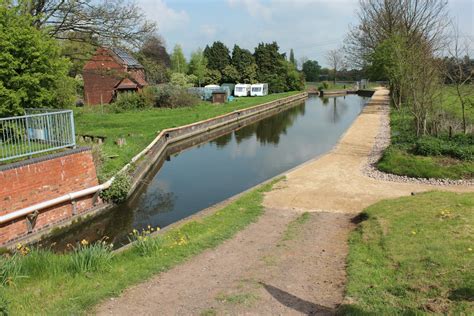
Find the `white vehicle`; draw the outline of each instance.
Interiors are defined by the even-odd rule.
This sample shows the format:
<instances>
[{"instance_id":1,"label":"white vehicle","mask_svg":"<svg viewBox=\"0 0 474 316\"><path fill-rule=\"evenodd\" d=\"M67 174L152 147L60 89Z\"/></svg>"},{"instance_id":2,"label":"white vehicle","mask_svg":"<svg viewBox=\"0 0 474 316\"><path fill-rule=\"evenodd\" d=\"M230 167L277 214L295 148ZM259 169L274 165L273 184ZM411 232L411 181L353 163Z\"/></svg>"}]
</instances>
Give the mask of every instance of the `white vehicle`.
<instances>
[{"instance_id":1,"label":"white vehicle","mask_svg":"<svg viewBox=\"0 0 474 316\"><path fill-rule=\"evenodd\" d=\"M234 96L239 97L245 97L250 95L251 87L251 85L249 84L236 84L234 90Z\"/></svg>"},{"instance_id":2,"label":"white vehicle","mask_svg":"<svg viewBox=\"0 0 474 316\"><path fill-rule=\"evenodd\" d=\"M215 89L220 89L220 87L221 86L217 85L209 84L211 85L206 85L204 88Z\"/></svg>"},{"instance_id":3,"label":"white vehicle","mask_svg":"<svg viewBox=\"0 0 474 316\"><path fill-rule=\"evenodd\" d=\"M261 84L255 84L251 85L251 96L264 96L268 95L268 84L264 83L259 83Z\"/></svg>"}]
</instances>

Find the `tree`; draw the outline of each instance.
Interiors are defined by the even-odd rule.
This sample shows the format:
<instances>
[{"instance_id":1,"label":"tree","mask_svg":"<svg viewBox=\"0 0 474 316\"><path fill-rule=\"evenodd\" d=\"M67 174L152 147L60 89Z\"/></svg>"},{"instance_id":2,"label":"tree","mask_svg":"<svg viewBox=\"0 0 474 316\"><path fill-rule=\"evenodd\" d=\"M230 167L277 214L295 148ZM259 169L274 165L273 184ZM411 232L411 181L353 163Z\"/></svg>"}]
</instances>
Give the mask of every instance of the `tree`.
<instances>
[{"instance_id":1,"label":"tree","mask_svg":"<svg viewBox=\"0 0 474 316\"><path fill-rule=\"evenodd\" d=\"M241 77L239 72L237 70L233 65L227 65L222 72L222 81L224 82L235 83L239 82Z\"/></svg>"},{"instance_id":2,"label":"tree","mask_svg":"<svg viewBox=\"0 0 474 316\"><path fill-rule=\"evenodd\" d=\"M74 80L67 75L70 65L68 60L60 56L60 48L57 42L42 31L32 27L32 19L27 15L19 14L18 8L1 5L0 10L0 66L0 116L21 114L23 108L57 107L64 107L70 105L73 101L75 91Z\"/></svg>"},{"instance_id":3,"label":"tree","mask_svg":"<svg viewBox=\"0 0 474 316\"><path fill-rule=\"evenodd\" d=\"M257 66L257 78L260 82L264 82L268 83L270 92L274 93L287 91L288 87L286 81L286 75L287 69L285 63L285 54L280 54L278 43L274 42L270 44L260 43L255 49L254 55Z\"/></svg>"},{"instance_id":4,"label":"tree","mask_svg":"<svg viewBox=\"0 0 474 316\"><path fill-rule=\"evenodd\" d=\"M125 43L137 45L143 41L144 37L151 33L156 29L156 25L146 20L144 13L137 4L129 0L112 0L104 1L82 0L22 0L18 1L10 0L6 0L8 6L15 6L19 8L22 14L28 14L32 16L31 24L39 29L43 29L51 36L57 39L67 39L67 32L73 32L87 35L97 37L102 44L110 44ZM88 37L79 37L75 39L82 41Z\"/></svg>"},{"instance_id":5,"label":"tree","mask_svg":"<svg viewBox=\"0 0 474 316\"><path fill-rule=\"evenodd\" d=\"M453 25L453 33L451 37L451 42L448 48L449 59L445 60L444 72L450 84L454 85L457 98L461 107L462 119L462 125L463 133L467 134L466 108L468 105L472 105L470 97L474 94L474 90L472 87L472 81L474 78L474 66L469 56L470 50L471 52L470 42L466 40L462 43L458 27Z\"/></svg>"},{"instance_id":6,"label":"tree","mask_svg":"<svg viewBox=\"0 0 474 316\"><path fill-rule=\"evenodd\" d=\"M166 49L166 45L162 37L155 33L146 37L139 51L141 55L147 58L151 61L162 65L167 68L171 67L171 60L169 55Z\"/></svg>"},{"instance_id":7,"label":"tree","mask_svg":"<svg viewBox=\"0 0 474 316\"><path fill-rule=\"evenodd\" d=\"M225 67L231 63L230 53L228 48L220 41L216 41L210 46L207 45L204 51L204 55L208 62L208 68L213 70L217 70L222 73Z\"/></svg>"},{"instance_id":8,"label":"tree","mask_svg":"<svg viewBox=\"0 0 474 316\"><path fill-rule=\"evenodd\" d=\"M361 67L365 66L368 60L379 44L395 35L403 36L412 43L416 43L422 39L434 50L440 49L444 35L444 31L449 21L448 12L448 2L445 0L361 0L358 15L359 19L359 23L353 27L346 38L346 44L345 49L353 64Z\"/></svg>"},{"instance_id":9,"label":"tree","mask_svg":"<svg viewBox=\"0 0 474 316\"><path fill-rule=\"evenodd\" d=\"M255 58L249 50L240 48L238 45L234 45L232 53L232 64L240 75L240 81L244 83L252 83L256 81L257 71L257 67L255 62Z\"/></svg>"},{"instance_id":10,"label":"tree","mask_svg":"<svg viewBox=\"0 0 474 316\"><path fill-rule=\"evenodd\" d=\"M207 71L207 60L204 56L202 49L198 49L192 53L191 56L188 68L188 74L191 74L196 76L198 85L201 86L201 85L204 81Z\"/></svg>"},{"instance_id":11,"label":"tree","mask_svg":"<svg viewBox=\"0 0 474 316\"><path fill-rule=\"evenodd\" d=\"M302 72L304 73L306 80L307 81L311 82L315 82L319 80L320 73L321 71L321 67L318 63L317 61L311 60L307 60L302 66Z\"/></svg>"},{"instance_id":12,"label":"tree","mask_svg":"<svg viewBox=\"0 0 474 316\"><path fill-rule=\"evenodd\" d=\"M293 49L291 49L290 52L289 60L291 64L292 63L296 69L297 67L297 62L295 58Z\"/></svg>"},{"instance_id":13,"label":"tree","mask_svg":"<svg viewBox=\"0 0 474 316\"><path fill-rule=\"evenodd\" d=\"M304 89L305 84L304 77L295 67L293 63L285 61L286 65L286 79L287 89L291 91L299 91Z\"/></svg>"},{"instance_id":14,"label":"tree","mask_svg":"<svg viewBox=\"0 0 474 316\"><path fill-rule=\"evenodd\" d=\"M171 56L171 68L173 72L176 72L185 74L187 71L187 65L186 60L181 47L179 44L176 44L174 48L173 52Z\"/></svg>"},{"instance_id":15,"label":"tree","mask_svg":"<svg viewBox=\"0 0 474 316\"><path fill-rule=\"evenodd\" d=\"M176 73L171 74L170 81L171 84L177 86L185 88L193 87L197 79L196 76L192 75L188 75L181 73L176 72Z\"/></svg>"},{"instance_id":16,"label":"tree","mask_svg":"<svg viewBox=\"0 0 474 316\"><path fill-rule=\"evenodd\" d=\"M215 84L219 84L221 81L222 77L221 73L217 70L211 69L207 69L203 84L206 85Z\"/></svg>"},{"instance_id":17,"label":"tree","mask_svg":"<svg viewBox=\"0 0 474 316\"><path fill-rule=\"evenodd\" d=\"M334 84L336 84L337 73L340 69L344 67L344 59L343 57L340 49L335 49L329 51L326 56L327 62L332 68L333 72L334 80Z\"/></svg>"}]
</instances>

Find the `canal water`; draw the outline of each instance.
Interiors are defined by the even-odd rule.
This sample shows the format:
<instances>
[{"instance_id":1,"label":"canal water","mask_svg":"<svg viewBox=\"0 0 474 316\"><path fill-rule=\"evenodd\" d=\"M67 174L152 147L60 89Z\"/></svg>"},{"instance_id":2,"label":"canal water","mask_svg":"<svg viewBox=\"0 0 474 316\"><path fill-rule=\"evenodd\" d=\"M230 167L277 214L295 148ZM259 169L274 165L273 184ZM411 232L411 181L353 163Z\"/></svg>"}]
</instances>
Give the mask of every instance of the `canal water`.
<instances>
[{"instance_id":1,"label":"canal water","mask_svg":"<svg viewBox=\"0 0 474 316\"><path fill-rule=\"evenodd\" d=\"M344 97L327 98L311 97L304 102L272 116L229 133L205 143L173 155L163 164L157 173L149 176L140 190L125 203L89 221L83 222L72 229L47 241L47 245L53 241L60 250L68 243L74 244L83 239L91 241L107 236L116 247L128 242L128 233L135 229L145 228L149 225L164 227L241 192L330 150L363 109L368 99L354 95L349 95Z\"/></svg>"}]
</instances>

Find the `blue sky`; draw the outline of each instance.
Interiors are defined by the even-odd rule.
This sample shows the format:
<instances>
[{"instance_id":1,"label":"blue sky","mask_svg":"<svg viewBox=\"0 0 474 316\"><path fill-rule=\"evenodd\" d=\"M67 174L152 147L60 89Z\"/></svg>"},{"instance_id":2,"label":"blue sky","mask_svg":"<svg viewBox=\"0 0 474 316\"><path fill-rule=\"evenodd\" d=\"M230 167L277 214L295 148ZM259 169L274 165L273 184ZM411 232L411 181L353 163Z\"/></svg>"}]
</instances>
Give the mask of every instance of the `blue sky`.
<instances>
[{"instance_id":1,"label":"blue sky","mask_svg":"<svg viewBox=\"0 0 474 316\"><path fill-rule=\"evenodd\" d=\"M278 41L282 52L289 52L290 48L294 49L297 59L304 57L317 60L320 64L325 65L325 55L328 50L340 47L350 25L357 23L356 12L358 5L358 0L137 0L149 18L158 24L160 34L164 37L170 52L176 43L181 44L187 57L193 51L217 40L223 41L231 50L234 43L251 50L260 42ZM462 33L474 40L474 0L450 0L449 5L452 17L458 21Z\"/></svg>"}]
</instances>

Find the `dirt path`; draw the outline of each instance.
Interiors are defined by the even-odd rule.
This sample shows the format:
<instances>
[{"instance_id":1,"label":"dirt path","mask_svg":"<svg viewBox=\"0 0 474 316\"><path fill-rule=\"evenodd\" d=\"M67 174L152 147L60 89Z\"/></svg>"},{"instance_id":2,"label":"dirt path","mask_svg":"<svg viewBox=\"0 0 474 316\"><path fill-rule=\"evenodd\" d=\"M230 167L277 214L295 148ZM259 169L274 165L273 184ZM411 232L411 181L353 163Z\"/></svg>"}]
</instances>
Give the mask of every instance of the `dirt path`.
<instances>
[{"instance_id":1,"label":"dirt path","mask_svg":"<svg viewBox=\"0 0 474 316\"><path fill-rule=\"evenodd\" d=\"M345 134L336 148L326 155L289 172L286 180L279 183L273 191L267 194L264 202L266 209L258 221L215 249L204 252L185 263L144 283L125 291L121 297L104 302L97 310L98 314L128 315L135 314L145 315L158 314L163 315L266 314L333 314L334 310L343 300L345 279L345 260L347 253L347 236L353 227L352 218L365 207L382 199L397 197L415 192L437 189L456 191L473 191L474 187L435 187L427 185L385 182L366 177L361 171L373 146L383 113L382 106L389 101L385 90L377 92L373 100ZM297 219L305 212L310 213L304 223Z\"/></svg>"}]
</instances>

